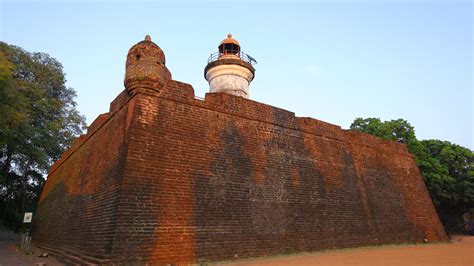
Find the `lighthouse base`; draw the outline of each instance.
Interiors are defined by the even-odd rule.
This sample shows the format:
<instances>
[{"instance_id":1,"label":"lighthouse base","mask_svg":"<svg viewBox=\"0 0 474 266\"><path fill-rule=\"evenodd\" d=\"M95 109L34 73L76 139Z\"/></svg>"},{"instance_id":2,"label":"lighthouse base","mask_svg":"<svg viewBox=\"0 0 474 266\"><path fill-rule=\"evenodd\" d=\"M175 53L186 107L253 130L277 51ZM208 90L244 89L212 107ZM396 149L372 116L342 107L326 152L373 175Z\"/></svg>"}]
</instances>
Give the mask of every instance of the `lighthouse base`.
<instances>
[{"instance_id":1,"label":"lighthouse base","mask_svg":"<svg viewBox=\"0 0 474 266\"><path fill-rule=\"evenodd\" d=\"M210 92L215 93L220 92L242 97L249 98L249 93L248 93L250 81L253 79L254 74L246 67L239 65L228 64L230 65L217 65L213 67L208 69L206 73L206 78L209 82L210 86Z\"/></svg>"}]
</instances>

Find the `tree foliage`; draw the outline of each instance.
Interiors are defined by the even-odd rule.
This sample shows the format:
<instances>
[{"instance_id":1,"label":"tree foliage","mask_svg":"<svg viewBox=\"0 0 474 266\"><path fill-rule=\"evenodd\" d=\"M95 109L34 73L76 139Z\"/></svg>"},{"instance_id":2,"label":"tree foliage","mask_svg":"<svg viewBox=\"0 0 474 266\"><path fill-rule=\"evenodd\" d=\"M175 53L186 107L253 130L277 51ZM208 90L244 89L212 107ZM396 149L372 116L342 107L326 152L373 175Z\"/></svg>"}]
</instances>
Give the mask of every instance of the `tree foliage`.
<instances>
[{"instance_id":1,"label":"tree foliage","mask_svg":"<svg viewBox=\"0 0 474 266\"><path fill-rule=\"evenodd\" d=\"M412 144L416 139L414 129L406 120L400 119L382 122L379 118L369 118L365 119L361 118L356 118L352 124L351 129L357 130L376 136L380 137L384 139L396 141L407 144Z\"/></svg>"},{"instance_id":2,"label":"tree foliage","mask_svg":"<svg viewBox=\"0 0 474 266\"><path fill-rule=\"evenodd\" d=\"M402 119L387 121L382 121L377 118L356 118L350 128L356 130L386 139L406 143L409 151L416 156L416 160L429 192L436 207L440 215L458 215L466 210L474 208L474 153L469 149L446 141L436 140L417 140L414 129L407 121ZM441 217L444 221L449 223L449 217Z\"/></svg>"},{"instance_id":3,"label":"tree foliage","mask_svg":"<svg viewBox=\"0 0 474 266\"><path fill-rule=\"evenodd\" d=\"M44 177L52 163L59 158L63 151L67 149L77 135L81 133L85 126L84 117L76 110L75 91L65 85L66 80L60 63L55 59L44 53L30 53L18 47L0 42L0 179L0 213L2 221L8 226L17 228L23 212L28 210L33 211L44 181Z\"/></svg>"},{"instance_id":4,"label":"tree foliage","mask_svg":"<svg viewBox=\"0 0 474 266\"><path fill-rule=\"evenodd\" d=\"M446 207L453 207L460 206L473 207L474 201L474 153L470 150L461 146L446 141L434 140L424 140L420 142L426 149L430 157L437 161L443 169L443 173L445 174L446 181L443 188L438 190L443 190L444 199L442 200Z\"/></svg>"}]
</instances>

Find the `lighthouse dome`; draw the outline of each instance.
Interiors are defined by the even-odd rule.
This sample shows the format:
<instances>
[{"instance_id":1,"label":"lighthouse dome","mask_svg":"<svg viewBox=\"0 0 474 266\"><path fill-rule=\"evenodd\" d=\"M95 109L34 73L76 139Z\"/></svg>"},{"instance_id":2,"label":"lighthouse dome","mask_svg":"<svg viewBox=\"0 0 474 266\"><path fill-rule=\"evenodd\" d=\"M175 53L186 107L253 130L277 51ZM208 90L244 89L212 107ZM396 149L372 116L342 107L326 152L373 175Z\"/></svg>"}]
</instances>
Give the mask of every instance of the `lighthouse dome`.
<instances>
[{"instance_id":1,"label":"lighthouse dome","mask_svg":"<svg viewBox=\"0 0 474 266\"><path fill-rule=\"evenodd\" d=\"M238 45L240 46L239 42L235 39L233 38L232 34L228 34L226 39L223 40L220 44L220 45L225 44L233 44Z\"/></svg>"}]
</instances>

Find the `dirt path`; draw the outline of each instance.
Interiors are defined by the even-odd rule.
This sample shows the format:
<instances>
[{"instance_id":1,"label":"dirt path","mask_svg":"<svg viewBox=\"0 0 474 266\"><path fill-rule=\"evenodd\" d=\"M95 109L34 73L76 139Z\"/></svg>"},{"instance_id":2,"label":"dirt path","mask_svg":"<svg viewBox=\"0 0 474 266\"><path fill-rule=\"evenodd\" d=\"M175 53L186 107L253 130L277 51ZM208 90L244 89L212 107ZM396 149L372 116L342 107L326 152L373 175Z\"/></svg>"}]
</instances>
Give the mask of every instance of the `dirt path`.
<instances>
[{"instance_id":1,"label":"dirt path","mask_svg":"<svg viewBox=\"0 0 474 266\"><path fill-rule=\"evenodd\" d=\"M0 266L4 266L19 265L26 266L31 265L33 266L40 262L39 266L40 265L45 265L50 266L63 265L50 256L47 258L40 258L36 256L42 253L39 249L33 248L35 255L27 255L23 252L19 250L16 242L10 241L0 241Z\"/></svg>"},{"instance_id":2,"label":"dirt path","mask_svg":"<svg viewBox=\"0 0 474 266\"><path fill-rule=\"evenodd\" d=\"M458 237L453 238L452 243L438 244L414 245L388 246L337 250L325 252L319 252L300 255L267 258L263 259L256 259L234 262L219 263L219 265L233 265L237 266L250 265L270 265L274 266L283 265L355 265L359 266L374 265L448 265L452 266L459 265L465 265L474 266L474 237ZM0 266L15 265L34 265L39 262L47 263L48 266L59 265L63 265L50 257L48 258L41 258L31 255L26 255L19 251L14 242L0 241Z\"/></svg>"},{"instance_id":3,"label":"dirt path","mask_svg":"<svg viewBox=\"0 0 474 266\"><path fill-rule=\"evenodd\" d=\"M452 266L457 265L465 265L474 266L474 237L462 236L454 236L451 243L439 244L409 245L373 247L339 250L324 252L311 253L300 255L251 260L237 262L221 263L221 265L237 265L241 266L246 265L270 265L274 266L283 265L299 265L358 265L362 266L373 265L448 265Z\"/></svg>"}]
</instances>

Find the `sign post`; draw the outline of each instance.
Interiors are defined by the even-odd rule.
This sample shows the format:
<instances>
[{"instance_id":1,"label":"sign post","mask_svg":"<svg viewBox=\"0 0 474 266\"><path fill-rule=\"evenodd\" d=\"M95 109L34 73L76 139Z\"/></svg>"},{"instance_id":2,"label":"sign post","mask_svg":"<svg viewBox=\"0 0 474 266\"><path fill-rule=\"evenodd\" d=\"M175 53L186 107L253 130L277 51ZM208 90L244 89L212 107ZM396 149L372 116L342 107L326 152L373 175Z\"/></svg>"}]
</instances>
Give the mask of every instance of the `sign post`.
<instances>
[{"instance_id":1,"label":"sign post","mask_svg":"<svg viewBox=\"0 0 474 266\"><path fill-rule=\"evenodd\" d=\"M27 228L21 237L21 241L20 246L21 244L21 249L27 254L31 254L31 244L30 227L32 220L33 213L31 212L25 212L23 222L24 228L27 227Z\"/></svg>"},{"instance_id":2,"label":"sign post","mask_svg":"<svg viewBox=\"0 0 474 266\"><path fill-rule=\"evenodd\" d=\"M33 214L32 212L25 212L24 217L23 223L31 223Z\"/></svg>"}]
</instances>

